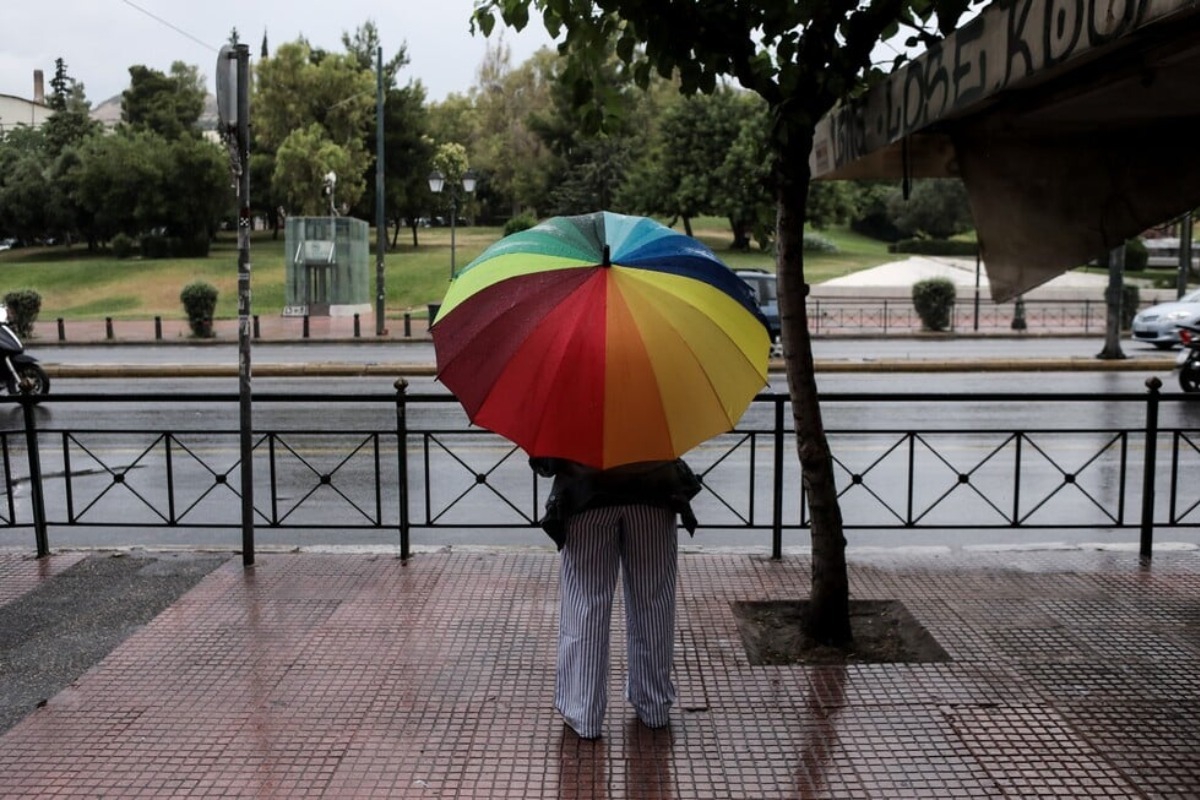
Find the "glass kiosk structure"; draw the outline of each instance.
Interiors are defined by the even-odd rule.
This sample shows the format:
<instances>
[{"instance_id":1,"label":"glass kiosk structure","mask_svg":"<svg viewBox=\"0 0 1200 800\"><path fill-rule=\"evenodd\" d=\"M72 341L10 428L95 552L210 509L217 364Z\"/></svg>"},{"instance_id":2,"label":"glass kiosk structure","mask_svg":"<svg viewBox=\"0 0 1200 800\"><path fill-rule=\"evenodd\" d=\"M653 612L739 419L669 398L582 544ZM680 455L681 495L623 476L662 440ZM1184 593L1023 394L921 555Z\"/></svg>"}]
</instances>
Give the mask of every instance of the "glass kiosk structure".
<instances>
[{"instance_id":1,"label":"glass kiosk structure","mask_svg":"<svg viewBox=\"0 0 1200 800\"><path fill-rule=\"evenodd\" d=\"M285 221L285 301L284 316L350 316L356 313L372 312L370 278L369 227L368 222L352 217L288 217Z\"/></svg>"}]
</instances>

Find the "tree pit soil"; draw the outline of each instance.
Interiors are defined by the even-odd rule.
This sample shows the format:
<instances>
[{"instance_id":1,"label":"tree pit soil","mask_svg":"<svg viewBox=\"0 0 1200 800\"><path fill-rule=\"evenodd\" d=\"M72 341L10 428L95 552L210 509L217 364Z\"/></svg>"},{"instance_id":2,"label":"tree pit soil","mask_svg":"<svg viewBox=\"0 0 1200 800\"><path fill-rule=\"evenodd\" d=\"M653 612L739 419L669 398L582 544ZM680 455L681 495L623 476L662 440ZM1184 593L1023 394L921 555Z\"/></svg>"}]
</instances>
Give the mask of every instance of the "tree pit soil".
<instances>
[{"instance_id":1,"label":"tree pit soil","mask_svg":"<svg viewBox=\"0 0 1200 800\"><path fill-rule=\"evenodd\" d=\"M951 661L950 657L927 630L912 616L899 600L860 600L850 602L850 619L853 641L841 647L822 644L811 639L804 633L804 623L810 603L806 600L780 600L776 601L741 601L730 604L751 665L839 665L859 663L934 663Z\"/></svg>"}]
</instances>

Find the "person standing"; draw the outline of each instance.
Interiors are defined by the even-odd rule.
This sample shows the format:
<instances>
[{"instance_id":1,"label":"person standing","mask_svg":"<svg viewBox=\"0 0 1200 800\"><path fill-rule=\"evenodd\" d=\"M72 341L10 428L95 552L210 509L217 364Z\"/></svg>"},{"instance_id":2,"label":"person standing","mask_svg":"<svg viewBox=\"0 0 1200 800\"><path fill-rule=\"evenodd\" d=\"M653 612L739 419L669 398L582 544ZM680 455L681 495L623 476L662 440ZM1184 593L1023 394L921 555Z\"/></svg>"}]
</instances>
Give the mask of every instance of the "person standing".
<instances>
[{"instance_id":1,"label":"person standing","mask_svg":"<svg viewBox=\"0 0 1200 800\"><path fill-rule=\"evenodd\" d=\"M582 739L600 738L607 700L611 614L618 575L623 579L626 616L628 663L625 695L642 723L651 728L666 727L676 696L671 676L675 630L678 521L692 534L697 524L689 502L700 491L700 481L683 460L643 462L601 470L564 459L531 457L530 466L541 476L554 478L542 525L561 551L560 588L560 615L554 704L568 726Z\"/></svg>"}]
</instances>

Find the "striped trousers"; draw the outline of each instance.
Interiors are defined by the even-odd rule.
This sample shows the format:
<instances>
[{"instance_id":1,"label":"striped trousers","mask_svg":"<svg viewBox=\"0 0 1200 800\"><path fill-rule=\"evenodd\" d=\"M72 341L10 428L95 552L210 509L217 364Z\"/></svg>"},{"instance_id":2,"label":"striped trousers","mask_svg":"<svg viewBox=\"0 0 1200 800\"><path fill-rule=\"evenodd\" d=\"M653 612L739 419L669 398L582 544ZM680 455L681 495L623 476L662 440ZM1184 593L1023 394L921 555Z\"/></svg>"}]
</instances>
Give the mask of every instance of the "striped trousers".
<instances>
[{"instance_id":1,"label":"striped trousers","mask_svg":"<svg viewBox=\"0 0 1200 800\"><path fill-rule=\"evenodd\" d=\"M677 525L674 512L650 506L626 505L586 510L570 517L561 556L560 593L560 619L555 696L556 709L579 735L590 739L599 736L607 703L610 627L614 594L619 572L623 577L627 634L628 668L626 679L626 697L643 723L655 728L668 724L668 711L676 697L670 674L673 658L676 601L677 553Z\"/></svg>"}]
</instances>

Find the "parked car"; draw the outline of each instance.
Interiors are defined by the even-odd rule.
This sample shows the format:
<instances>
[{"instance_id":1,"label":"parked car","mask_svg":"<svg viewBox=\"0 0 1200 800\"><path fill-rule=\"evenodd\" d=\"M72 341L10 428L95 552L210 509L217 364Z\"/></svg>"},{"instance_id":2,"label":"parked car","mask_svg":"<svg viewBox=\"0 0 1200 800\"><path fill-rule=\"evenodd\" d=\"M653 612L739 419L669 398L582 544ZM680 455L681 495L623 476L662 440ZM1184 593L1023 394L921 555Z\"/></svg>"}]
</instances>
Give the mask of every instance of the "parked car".
<instances>
[{"instance_id":1,"label":"parked car","mask_svg":"<svg viewBox=\"0 0 1200 800\"><path fill-rule=\"evenodd\" d=\"M1132 339L1136 341L1151 344L1161 349L1171 349L1178 345L1180 341L1178 324L1200 325L1200 288L1177 300L1158 304L1146 309L1135 315L1132 325Z\"/></svg>"},{"instance_id":2,"label":"parked car","mask_svg":"<svg viewBox=\"0 0 1200 800\"><path fill-rule=\"evenodd\" d=\"M767 319L769 333L772 343L777 345L781 331L781 324L779 312L776 275L759 269L740 269L734 271L750 288L763 315Z\"/></svg>"},{"instance_id":3,"label":"parked car","mask_svg":"<svg viewBox=\"0 0 1200 800\"><path fill-rule=\"evenodd\" d=\"M17 243L17 240L13 238L5 238L0 240L0 251L4 251L12 249Z\"/></svg>"}]
</instances>

